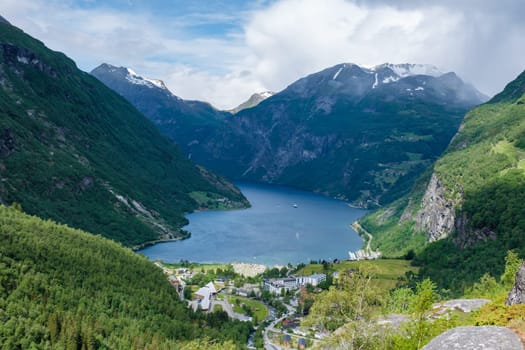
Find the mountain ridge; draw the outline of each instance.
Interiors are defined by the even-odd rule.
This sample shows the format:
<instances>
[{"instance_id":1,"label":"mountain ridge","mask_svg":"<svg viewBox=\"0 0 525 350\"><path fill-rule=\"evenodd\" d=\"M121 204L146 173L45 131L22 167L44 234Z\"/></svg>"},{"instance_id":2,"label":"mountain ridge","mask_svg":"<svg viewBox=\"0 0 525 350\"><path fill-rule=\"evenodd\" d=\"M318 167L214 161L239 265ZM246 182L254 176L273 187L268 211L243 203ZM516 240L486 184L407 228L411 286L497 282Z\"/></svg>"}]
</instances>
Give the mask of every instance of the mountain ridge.
<instances>
[{"instance_id":1,"label":"mountain ridge","mask_svg":"<svg viewBox=\"0 0 525 350\"><path fill-rule=\"evenodd\" d=\"M416 175L425 169L441 152L455 133L463 115L470 107L481 102L484 97L470 85L464 83L453 73L438 74L437 68L431 66L402 64L398 65L386 64L370 69L347 63L342 63L311 74L294 82L282 91L266 99L261 104L225 117L212 116L198 119L180 109L147 111L163 103L148 96L148 107L139 102L137 93L129 93L128 88L139 89L123 80L117 85L109 77L97 76L104 82L127 98L155 123L163 133L179 144L192 159L231 179L257 181L293 186L349 200L355 205L363 207L374 207L390 201L400 194L407 192ZM421 71L428 71L437 76L421 75ZM364 169L365 175L358 174L357 168ZM369 161L370 157L378 161L374 164ZM146 94L155 89L143 90Z\"/></svg>"},{"instance_id":2,"label":"mountain ridge","mask_svg":"<svg viewBox=\"0 0 525 350\"><path fill-rule=\"evenodd\" d=\"M263 101L270 97L274 95L276 93L269 91L262 91L264 92L255 93L250 96L249 99L242 103L238 106L232 109L228 110L229 113L235 114L245 109L251 108L256 106Z\"/></svg>"},{"instance_id":3,"label":"mountain ridge","mask_svg":"<svg viewBox=\"0 0 525 350\"><path fill-rule=\"evenodd\" d=\"M247 204L239 190L224 180L193 164L141 114L128 102L90 75L79 70L73 61L61 53L50 50L41 42L32 38L16 27L0 22L0 112L2 116L0 128L0 201L7 204L17 202L28 212L110 237L130 246L150 241L186 237L187 233L180 229L187 221L182 215L200 207L191 196L192 191L213 192L230 199L240 207Z\"/></svg>"}]
</instances>

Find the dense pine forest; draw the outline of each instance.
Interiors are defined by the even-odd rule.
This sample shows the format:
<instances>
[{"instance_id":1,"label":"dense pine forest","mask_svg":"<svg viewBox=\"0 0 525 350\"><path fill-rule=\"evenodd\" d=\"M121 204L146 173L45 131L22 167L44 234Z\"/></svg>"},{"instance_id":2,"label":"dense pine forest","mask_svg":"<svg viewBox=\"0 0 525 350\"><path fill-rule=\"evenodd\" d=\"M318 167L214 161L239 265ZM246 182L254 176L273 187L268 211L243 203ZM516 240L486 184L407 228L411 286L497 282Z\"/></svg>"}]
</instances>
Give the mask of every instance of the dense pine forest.
<instances>
[{"instance_id":1,"label":"dense pine forest","mask_svg":"<svg viewBox=\"0 0 525 350\"><path fill-rule=\"evenodd\" d=\"M145 258L110 240L25 214L12 207L0 206L0 325L0 343L3 349L156 349L193 348L211 347L207 342L219 344L225 342L226 347L236 348L245 345L252 324L229 320L225 312L217 312L209 314L195 313L179 300L176 292L159 269Z\"/></svg>"}]
</instances>

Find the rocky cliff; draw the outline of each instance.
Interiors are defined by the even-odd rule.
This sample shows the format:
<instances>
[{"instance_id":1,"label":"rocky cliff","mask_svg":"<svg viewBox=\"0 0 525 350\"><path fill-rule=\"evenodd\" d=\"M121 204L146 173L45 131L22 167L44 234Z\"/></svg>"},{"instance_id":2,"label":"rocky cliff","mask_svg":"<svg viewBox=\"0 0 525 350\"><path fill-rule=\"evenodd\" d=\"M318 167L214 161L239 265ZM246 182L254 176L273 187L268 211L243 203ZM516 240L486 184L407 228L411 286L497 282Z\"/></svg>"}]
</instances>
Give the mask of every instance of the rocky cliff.
<instances>
[{"instance_id":1,"label":"rocky cliff","mask_svg":"<svg viewBox=\"0 0 525 350\"><path fill-rule=\"evenodd\" d=\"M416 216L416 229L428 232L428 241L431 242L447 237L453 232L455 226L456 220L455 204L458 200L453 200L450 195L440 182L435 172L431 178L426 191L421 202L421 207Z\"/></svg>"},{"instance_id":2,"label":"rocky cliff","mask_svg":"<svg viewBox=\"0 0 525 350\"><path fill-rule=\"evenodd\" d=\"M456 188L454 192L444 186L440 181L437 174L433 173L420 204L420 208L414 218L416 231L426 231L429 243L449 237L454 233L454 243L460 247L466 247L488 239L495 239L496 235L495 231L489 227L473 228L470 222L469 216L461 210L463 201L463 191ZM408 214L401 217L400 222L413 219L410 215Z\"/></svg>"},{"instance_id":3,"label":"rocky cliff","mask_svg":"<svg viewBox=\"0 0 525 350\"><path fill-rule=\"evenodd\" d=\"M525 262L523 264L516 274L515 283L514 287L509 294L506 301L507 305L521 304L525 304Z\"/></svg>"}]
</instances>

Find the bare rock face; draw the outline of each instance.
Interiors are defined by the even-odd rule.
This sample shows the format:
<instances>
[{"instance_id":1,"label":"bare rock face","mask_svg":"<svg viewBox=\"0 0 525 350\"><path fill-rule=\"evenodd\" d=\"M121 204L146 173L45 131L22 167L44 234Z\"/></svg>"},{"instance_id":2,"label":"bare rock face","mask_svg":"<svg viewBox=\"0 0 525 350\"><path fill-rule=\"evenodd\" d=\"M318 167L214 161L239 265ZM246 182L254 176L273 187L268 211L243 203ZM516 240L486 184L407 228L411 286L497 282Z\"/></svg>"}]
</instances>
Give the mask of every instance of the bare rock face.
<instances>
[{"instance_id":1,"label":"bare rock face","mask_svg":"<svg viewBox=\"0 0 525 350\"><path fill-rule=\"evenodd\" d=\"M440 315L450 311L458 310L465 313L469 313L473 311L477 310L490 301L491 300L485 299L452 299L454 300L449 300L440 303L434 306L434 310L437 310L437 314Z\"/></svg>"},{"instance_id":2,"label":"bare rock face","mask_svg":"<svg viewBox=\"0 0 525 350\"><path fill-rule=\"evenodd\" d=\"M416 223L416 229L418 230L427 231L429 235L428 239L430 243L446 237L454 230L456 216L453 202L445 196L445 189L440 182L435 173L432 176L422 201L421 208L417 214Z\"/></svg>"},{"instance_id":3,"label":"bare rock face","mask_svg":"<svg viewBox=\"0 0 525 350\"><path fill-rule=\"evenodd\" d=\"M517 335L507 328L495 326L472 326L468 327L459 327L446 331L435 338L422 349L425 350L441 350L445 349L464 350L486 349L489 350L523 350L523 346Z\"/></svg>"},{"instance_id":4,"label":"bare rock face","mask_svg":"<svg viewBox=\"0 0 525 350\"><path fill-rule=\"evenodd\" d=\"M506 301L507 305L521 304L525 304L525 261L518 271L516 275L516 280L515 285L509 294Z\"/></svg>"},{"instance_id":5,"label":"bare rock face","mask_svg":"<svg viewBox=\"0 0 525 350\"><path fill-rule=\"evenodd\" d=\"M445 238L455 232L454 242L456 246L463 248L470 246L478 242L496 238L496 233L488 227L474 229L469 224L469 217L460 210L456 213L456 208L462 201L462 196L461 192L454 196L443 185L435 173L432 176L422 200L420 208L416 215L416 229L420 231L424 231L428 232L428 241L431 242ZM408 205L400 221L406 220L406 216L410 216L411 209Z\"/></svg>"}]
</instances>

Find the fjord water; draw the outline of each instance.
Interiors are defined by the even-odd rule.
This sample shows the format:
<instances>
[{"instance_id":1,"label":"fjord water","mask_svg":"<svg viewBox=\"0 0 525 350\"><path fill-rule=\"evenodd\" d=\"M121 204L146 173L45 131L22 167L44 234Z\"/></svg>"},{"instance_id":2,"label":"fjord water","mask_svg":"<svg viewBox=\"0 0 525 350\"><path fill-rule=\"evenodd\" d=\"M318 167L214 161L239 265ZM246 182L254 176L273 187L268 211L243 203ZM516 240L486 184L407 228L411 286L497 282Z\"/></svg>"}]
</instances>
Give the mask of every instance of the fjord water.
<instances>
[{"instance_id":1,"label":"fjord water","mask_svg":"<svg viewBox=\"0 0 525 350\"><path fill-rule=\"evenodd\" d=\"M182 259L201 263L224 262L246 262L270 265L305 262L324 259L348 259L348 250L359 250L363 241L351 227L351 223L365 214L367 210L352 208L345 202L316 194L279 186L245 183L239 183L238 186L253 206L249 209L225 211L203 211L186 215L190 223L184 229L191 232L191 237L185 240L162 243L145 248L139 252L153 260L158 259L168 262L178 262Z\"/></svg>"}]
</instances>

